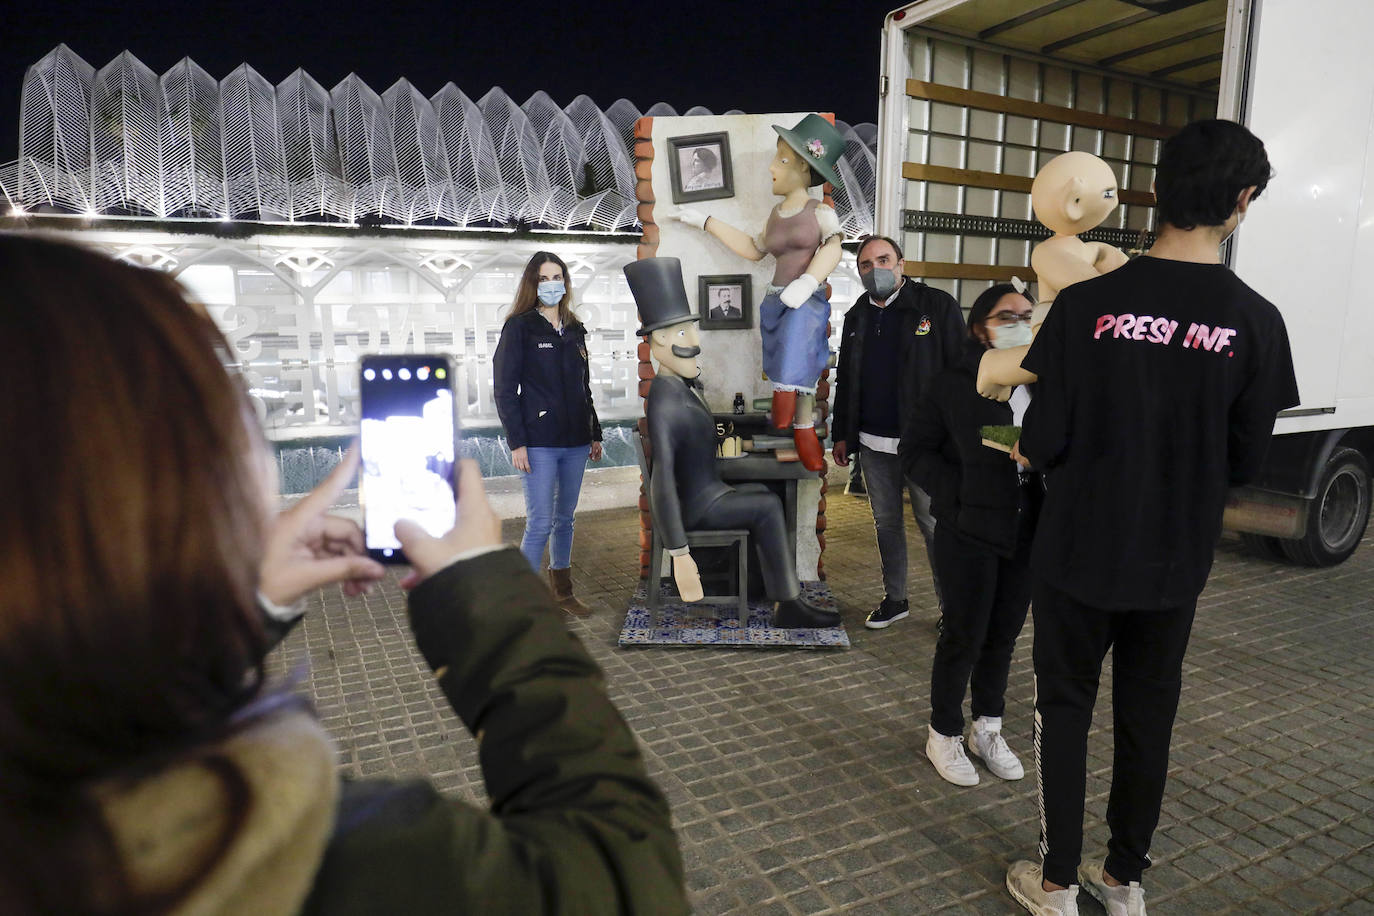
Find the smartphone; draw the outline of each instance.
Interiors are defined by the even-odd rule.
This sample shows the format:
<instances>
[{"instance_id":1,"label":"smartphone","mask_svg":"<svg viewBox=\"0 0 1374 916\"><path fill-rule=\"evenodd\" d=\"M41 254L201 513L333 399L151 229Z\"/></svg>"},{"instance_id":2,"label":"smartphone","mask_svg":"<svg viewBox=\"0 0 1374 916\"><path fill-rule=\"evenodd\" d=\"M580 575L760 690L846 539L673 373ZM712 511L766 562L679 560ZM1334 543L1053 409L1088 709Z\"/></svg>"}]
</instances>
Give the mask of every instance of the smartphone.
<instances>
[{"instance_id":1,"label":"smartphone","mask_svg":"<svg viewBox=\"0 0 1374 916\"><path fill-rule=\"evenodd\" d=\"M449 356L428 354L365 355L360 362L361 464L359 492L367 554L382 563L407 563L393 529L396 521L405 517L417 522L429 533L438 538L453 528L456 518L455 464L457 459L459 429L452 390L454 371Z\"/></svg>"}]
</instances>

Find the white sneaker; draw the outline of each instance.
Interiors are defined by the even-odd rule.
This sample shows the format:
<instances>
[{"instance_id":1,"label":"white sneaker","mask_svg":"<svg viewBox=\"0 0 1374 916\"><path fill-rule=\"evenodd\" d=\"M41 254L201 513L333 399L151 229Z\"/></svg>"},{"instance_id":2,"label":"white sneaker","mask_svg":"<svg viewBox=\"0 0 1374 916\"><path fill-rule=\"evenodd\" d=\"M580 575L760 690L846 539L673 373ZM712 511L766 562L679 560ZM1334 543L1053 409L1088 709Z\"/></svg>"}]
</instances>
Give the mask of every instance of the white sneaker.
<instances>
[{"instance_id":1,"label":"white sneaker","mask_svg":"<svg viewBox=\"0 0 1374 916\"><path fill-rule=\"evenodd\" d=\"M1014 899L1035 916L1080 916L1077 904L1078 885L1070 885L1067 889L1058 891L1044 891L1042 865L1023 860L1012 864L1007 873L1006 886Z\"/></svg>"},{"instance_id":2,"label":"white sneaker","mask_svg":"<svg viewBox=\"0 0 1374 916\"><path fill-rule=\"evenodd\" d=\"M979 776L965 754L962 735L950 737L942 735L932 727L928 727L929 731L925 752L941 777L950 783L960 786L973 786L979 783Z\"/></svg>"},{"instance_id":3,"label":"white sneaker","mask_svg":"<svg viewBox=\"0 0 1374 916\"><path fill-rule=\"evenodd\" d=\"M1017 756L1012 752L1000 734L1002 719L998 717L980 717L975 719L969 738L969 751L984 762L994 775L1005 780L1018 780L1024 777L1024 768Z\"/></svg>"},{"instance_id":4,"label":"white sneaker","mask_svg":"<svg viewBox=\"0 0 1374 916\"><path fill-rule=\"evenodd\" d=\"M1143 890L1138 882L1131 882L1127 885L1111 886L1105 882L1104 862L1079 864L1078 874L1082 886L1101 903L1109 916L1146 916Z\"/></svg>"}]
</instances>

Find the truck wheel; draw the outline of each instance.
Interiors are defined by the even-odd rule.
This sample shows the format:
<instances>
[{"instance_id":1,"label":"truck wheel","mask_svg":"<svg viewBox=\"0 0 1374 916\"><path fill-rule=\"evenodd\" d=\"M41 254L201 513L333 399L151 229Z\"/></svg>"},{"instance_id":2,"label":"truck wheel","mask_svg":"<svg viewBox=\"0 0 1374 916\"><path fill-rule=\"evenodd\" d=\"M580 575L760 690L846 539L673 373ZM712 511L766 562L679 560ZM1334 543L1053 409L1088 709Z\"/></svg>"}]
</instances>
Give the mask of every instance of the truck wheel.
<instances>
[{"instance_id":1,"label":"truck wheel","mask_svg":"<svg viewBox=\"0 0 1374 916\"><path fill-rule=\"evenodd\" d=\"M1278 560L1285 559L1287 555L1281 539L1271 536L1242 532L1240 536L1243 546L1252 554L1263 559Z\"/></svg>"},{"instance_id":2,"label":"truck wheel","mask_svg":"<svg viewBox=\"0 0 1374 916\"><path fill-rule=\"evenodd\" d=\"M1330 457L1323 472L1316 496L1309 512L1307 530L1301 539L1282 541L1284 550L1294 563L1311 566L1331 566L1341 563L1355 551L1364 535L1369 519L1371 504L1371 483L1369 465L1360 451L1349 448L1337 448Z\"/></svg>"}]
</instances>

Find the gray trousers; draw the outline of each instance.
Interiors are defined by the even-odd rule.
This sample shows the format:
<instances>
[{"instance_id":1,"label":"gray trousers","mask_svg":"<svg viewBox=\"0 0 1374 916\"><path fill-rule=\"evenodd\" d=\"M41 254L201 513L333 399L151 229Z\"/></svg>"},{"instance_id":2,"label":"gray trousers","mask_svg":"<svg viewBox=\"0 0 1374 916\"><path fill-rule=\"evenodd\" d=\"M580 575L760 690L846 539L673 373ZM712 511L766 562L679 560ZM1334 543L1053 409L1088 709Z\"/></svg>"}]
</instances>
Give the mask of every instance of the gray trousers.
<instances>
[{"instance_id":1,"label":"gray trousers","mask_svg":"<svg viewBox=\"0 0 1374 916\"><path fill-rule=\"evenodd\" d=\"M865 482L873 516L886 596L889 600L899 601L907 599L907 549L903 508L903 486L909 492L915 520L924 540L937 603L941 605L939 581L935 571L932 548L935 519L930 513L930 497L903 473L899 457L860 445L860 454Z\"/></svg>"}]
</instances>

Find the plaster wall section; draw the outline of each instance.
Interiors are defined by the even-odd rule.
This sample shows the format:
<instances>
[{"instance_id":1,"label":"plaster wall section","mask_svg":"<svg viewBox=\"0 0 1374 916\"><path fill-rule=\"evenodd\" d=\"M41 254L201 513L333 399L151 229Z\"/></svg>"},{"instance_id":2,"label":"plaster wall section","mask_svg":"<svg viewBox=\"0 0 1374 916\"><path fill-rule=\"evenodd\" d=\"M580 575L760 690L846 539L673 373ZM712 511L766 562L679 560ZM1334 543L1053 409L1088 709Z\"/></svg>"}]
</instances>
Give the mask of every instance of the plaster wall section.
<instances>
[{"instance_id":1,"label":"plaster wall section","mask_svg":"<svg viewBox=\"0 0 1374 916\"><path fill-rule=\"evenodd\" d=\"M768 167L776 151L777 135L771 125L793 126L806 112L777 114L654 118L652 125L653 160L651 169L658 237L657 256L680 258L689 301L699 313L697 277L708 275L748 274L751 278L752 327L746 330L702 330L702 380L707 401L714 411L730 412L735 392L743 392L747 403L772 393L762 374L758 305L772 276L774 263L771 256L755 263L737 256L711 235L667 217L680 206L672 203L669 138L725 131L729 136L735 196L681 205L720 219L753 236L761 232L772 208L781 199L773 195ZM820 200L820 187L811 192Z\"/></svg>"}]
</instances>

